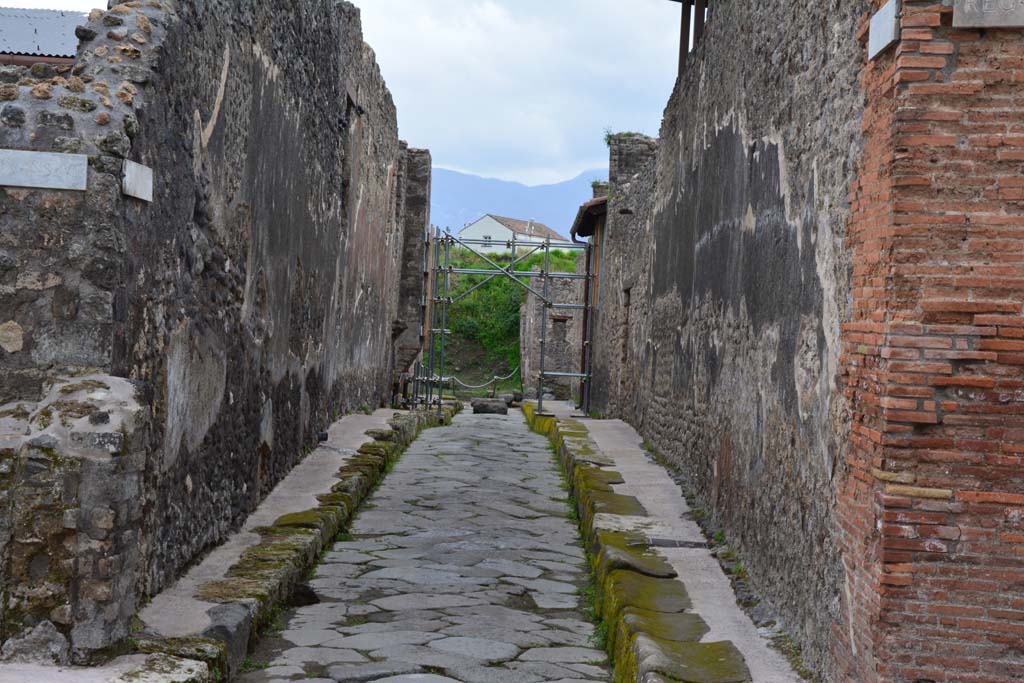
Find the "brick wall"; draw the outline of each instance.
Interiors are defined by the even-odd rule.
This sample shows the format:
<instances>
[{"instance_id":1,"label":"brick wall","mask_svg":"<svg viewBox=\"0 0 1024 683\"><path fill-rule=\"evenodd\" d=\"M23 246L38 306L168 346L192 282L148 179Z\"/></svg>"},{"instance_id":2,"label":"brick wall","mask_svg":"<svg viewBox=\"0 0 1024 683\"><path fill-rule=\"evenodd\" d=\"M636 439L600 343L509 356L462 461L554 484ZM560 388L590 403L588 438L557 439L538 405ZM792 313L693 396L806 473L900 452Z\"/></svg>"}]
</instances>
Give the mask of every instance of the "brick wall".
<instances>
[{"instance_id":1,"label":"brick wall","mask_svg":"<svg viewBox=\"0 0 1024 683\"><path fill-rule=\"evenodd\" d=\"M865 156L851 194L849 245L854 255L852 320L843 326L842 384L853 409L848 466L839 488L838 535L846 576L834 645L842 681L918 683L941 681L1004 683L1024 677L1024 446L1024 243L1020 236L1024 223L1024 31L952 29L952 8L935 2L903 1L901 42L863 69Z\"/></svg>"}]
</instances>

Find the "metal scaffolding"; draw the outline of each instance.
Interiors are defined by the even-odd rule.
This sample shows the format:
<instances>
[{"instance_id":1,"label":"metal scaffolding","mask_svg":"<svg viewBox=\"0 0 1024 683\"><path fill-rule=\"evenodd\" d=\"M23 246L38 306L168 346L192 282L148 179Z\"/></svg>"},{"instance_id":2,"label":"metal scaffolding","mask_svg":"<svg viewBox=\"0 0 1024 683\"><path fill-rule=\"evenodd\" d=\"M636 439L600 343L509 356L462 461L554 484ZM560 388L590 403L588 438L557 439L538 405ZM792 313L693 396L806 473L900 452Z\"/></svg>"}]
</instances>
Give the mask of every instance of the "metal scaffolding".
<instances>
[{"instance_id":1,"label":"metal scaffolding","mask_svg":"<svg viewBox=\"0 0 1024 683\"><path fill-rule=\"evenodd\" d=\"M509 264L505 267L476 247L492 247L503 244L491 240L461 239L447 231L427 233L423 261L424 297L421 303L423 353L413 368L411 404L413 408L442 406L444 389L463 383L447 373L447 337L452 333L448 328L450 307L496 278L507 277L539 300L545 312L541 316L539 366L537 393L538 412L543 412L546 379L565 378L579 378L583 387L582 405L587 403L591 373L589 348L592 324L583 325L583 366L578 373L546 371L548 317L550 310L584 311L586 320L592 319L589 296L584 295L583 302L562 303L552 301L550 283L555 280L583 280L589 284L591 276L589 267L586 274L550 271L552 250L567 251L584 251L589 264L591 245L578 243L559 243L553 246L549 238L540 243L534 240L518 241L515 236L504 244L512 256ZM465 249L488 267L474 268L457 268L452 266L452 251L456 248ZM451 296L452 275L488 276L483 280L455 297ZM516 270L517 266L536 253L544 253L543 270ZM535 285L539 278L539 289Z\"/></svg>"}]
</instances>

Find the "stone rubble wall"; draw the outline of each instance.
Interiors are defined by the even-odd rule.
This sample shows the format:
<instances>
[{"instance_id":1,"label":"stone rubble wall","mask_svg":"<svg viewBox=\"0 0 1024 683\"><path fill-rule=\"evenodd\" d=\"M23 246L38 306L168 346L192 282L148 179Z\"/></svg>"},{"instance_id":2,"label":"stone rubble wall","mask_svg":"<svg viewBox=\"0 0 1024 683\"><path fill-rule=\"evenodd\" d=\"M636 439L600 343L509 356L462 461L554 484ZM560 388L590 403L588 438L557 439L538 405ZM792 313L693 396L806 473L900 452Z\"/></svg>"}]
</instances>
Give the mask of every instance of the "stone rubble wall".
<instances>
[{"instance_id":1,"label":"stone rubble wall","mask_svg":"<svg viewBox=\"0 0 1024 683\"><path fill-rule=\"evenodd\" d=\"M334 416L386 401L395 368L395 330L418 325L398 303L419 297L414 280L402 280L406 244L427 229L429 196L429 153L408 149L398 140L395 108L370 48L363 42L358 10L349 3L315 0L286 3L225 0L183 3L146 0L94 11L80 29L79 56L69 73L41 69L0 71L0 148L89 155L88 188L85 192L0 188L0 504L6 508L0 533L1 642L17 655L19 636L53 623L77 662L123 639L138 600L167 586L201 553L225 538L296 463ZM122 195L121 176L124 158L154 169L154 202L148 203ZM130 403L132 420L114 419ZM86 377L94 384L63 394Z\"/></svg>"},{"instance_id":2,"label":"stone rubble wall","mask_svg":"<svg viewBox=\"0 0 1024 683\"><path fill-rule=\"evenodd\" d=\"M612 137L608 225L602 247L601 281L594 329L594 412L626 419L668 459L692 476L695 493L743 556L753 584L803 648L806 665L821 672L831 669L831 630L839 611L841 568L835 546L835 473L843 463L850 418L835 383L840 354L840 324L849 319L851 258L843 243L850 210L847 193L861 155L863 96L856 83L863 55L856 33L868 2L796 3L773 1L718 3L702 40L667 105L659 142L629 133Z\"/></svg>"},{"instance_id":3,"label":"stone rubble wall","mask_svg":"<svg viewBox=\"0 0 1024 683\"><path fill-rule=\"evenodd\" d=\"M402 185L405 191L400 204L403 211L401 221L406 228L403 241L401 281L399 290L398 317L399 324L394 330L397 335L395 343L396 360L395 373L407 372L420 355L423 347L421 336L423 294L425 290L424 267L424 256L430 220L431 177L432 165L431 155L428 150L409 149L403 161L403 171L406 180Z\"/></svg>"}]
</instances>

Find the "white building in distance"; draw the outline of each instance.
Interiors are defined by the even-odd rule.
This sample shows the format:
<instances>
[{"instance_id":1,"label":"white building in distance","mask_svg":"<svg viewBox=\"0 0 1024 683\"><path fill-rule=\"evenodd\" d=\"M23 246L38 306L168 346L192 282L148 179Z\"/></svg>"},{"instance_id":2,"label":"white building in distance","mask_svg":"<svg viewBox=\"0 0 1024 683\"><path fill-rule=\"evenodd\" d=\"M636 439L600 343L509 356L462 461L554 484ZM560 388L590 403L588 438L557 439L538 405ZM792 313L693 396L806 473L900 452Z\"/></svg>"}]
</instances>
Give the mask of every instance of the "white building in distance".
<instances>
[{"instance_id":1,"label":"white building in distance","mask_svg":"<svg viewBox=\"0 0 1024 683\"><path fill-rule=\"evenodd\" d=\"M483 240L492 244L486 245L473 244L471 248L484 253L511 252L510 244L514 234L517 245L531 246L543 243L545 239L549 239L555 249L561 244L571 244L568 240L546 225L533 221L521 220L488 214L468 225L459 232L459 239Z\"/></svg>"}]
</instances>

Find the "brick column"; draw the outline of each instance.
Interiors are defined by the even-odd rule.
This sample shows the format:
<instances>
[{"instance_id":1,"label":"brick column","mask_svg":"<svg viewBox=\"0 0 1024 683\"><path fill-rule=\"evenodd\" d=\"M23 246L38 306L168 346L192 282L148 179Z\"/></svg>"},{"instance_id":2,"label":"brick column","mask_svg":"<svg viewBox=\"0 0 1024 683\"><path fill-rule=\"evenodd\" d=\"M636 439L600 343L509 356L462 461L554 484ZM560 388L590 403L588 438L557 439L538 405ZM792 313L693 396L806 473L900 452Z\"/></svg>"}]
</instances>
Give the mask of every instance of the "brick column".
<instances>
[{"instance_id":1,"label":"brick column","mask_svg":"<svg viewBox=\"0 0 1024 683\"><path fill-rule=\"evenodd\" d=\"M999 682L1021 681L1024 658L1024 264L1024 34L1021 30L954 31L951 8L935 1L903 0L901 42L864 68L862 82L866 99L863 166L851 191L852 216L848 236L854 264L854 318L844 327L843 384L853 415L846 469L838 489L839 537L846 575L840 620L836 624L837 680L868 683Z\"/></svg>"}]
</instances>

